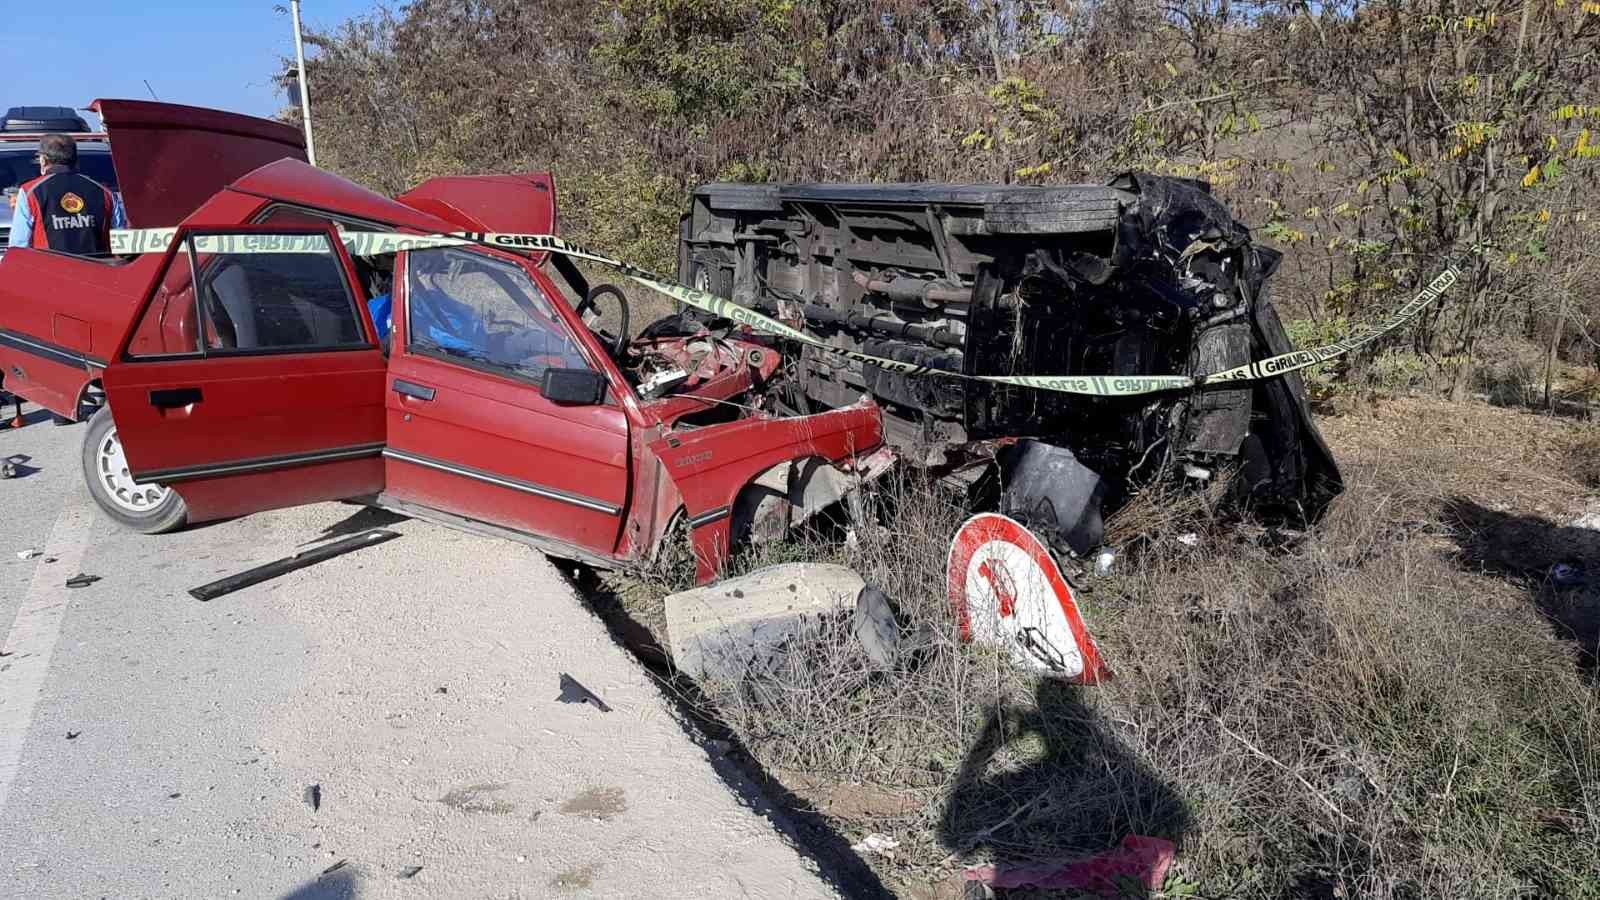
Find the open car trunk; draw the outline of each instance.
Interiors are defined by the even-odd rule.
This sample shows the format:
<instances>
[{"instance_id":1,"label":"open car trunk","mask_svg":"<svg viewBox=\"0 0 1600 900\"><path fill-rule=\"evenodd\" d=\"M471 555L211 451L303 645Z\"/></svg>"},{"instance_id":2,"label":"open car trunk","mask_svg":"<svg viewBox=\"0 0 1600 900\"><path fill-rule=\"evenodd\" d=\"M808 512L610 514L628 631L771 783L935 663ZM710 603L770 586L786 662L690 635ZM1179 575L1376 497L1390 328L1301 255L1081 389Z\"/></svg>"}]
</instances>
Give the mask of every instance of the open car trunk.
<instances>
[{"instance_id":1,"label":"open car trunk","mask_svg":"<svg viewBox=\"0 0 1600 900\"><path fill-rule=\"evenodd\" d=\"M273 121L204 108L147 101L101 99L90 105L104 122L130 225L139 228L173 227L235 179L266 164L286 158L306 161L303 136L299 129Z\"/></svg>"}]
</instances>

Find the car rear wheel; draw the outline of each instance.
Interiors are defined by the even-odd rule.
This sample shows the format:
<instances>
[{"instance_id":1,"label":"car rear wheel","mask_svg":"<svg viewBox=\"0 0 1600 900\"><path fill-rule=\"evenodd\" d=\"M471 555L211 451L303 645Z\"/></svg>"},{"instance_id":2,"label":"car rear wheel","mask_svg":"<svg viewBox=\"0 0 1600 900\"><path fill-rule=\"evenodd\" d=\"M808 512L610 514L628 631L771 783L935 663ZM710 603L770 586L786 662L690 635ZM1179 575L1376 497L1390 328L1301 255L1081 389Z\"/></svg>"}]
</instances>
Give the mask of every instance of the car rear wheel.
<instances>
[{"instance_id":1,"label":"car rear wheel","mask_svg":"<svg viewBox=\"0 0 1600 900\"><path fill-rule=\"evenodd\" d=\"M109 407L103 406L90 418L84 438L81 457L83 470L91 496L106 514L122 525L147 534L165 533L182 527L187 522L187 508L182 498L172 489L158 484L138 483L130 476L127 463Z\"/></svg>"}]
</instances>

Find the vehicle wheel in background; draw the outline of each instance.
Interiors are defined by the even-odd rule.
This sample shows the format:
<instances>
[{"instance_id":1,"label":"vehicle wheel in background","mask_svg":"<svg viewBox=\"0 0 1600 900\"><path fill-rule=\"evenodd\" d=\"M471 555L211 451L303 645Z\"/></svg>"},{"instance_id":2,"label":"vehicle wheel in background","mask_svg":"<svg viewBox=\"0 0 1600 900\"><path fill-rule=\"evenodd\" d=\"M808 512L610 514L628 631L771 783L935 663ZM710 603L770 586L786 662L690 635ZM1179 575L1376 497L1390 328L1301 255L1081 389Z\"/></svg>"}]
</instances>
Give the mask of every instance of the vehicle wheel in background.
<instances>
[{"instance_id":1,"label":"vehicle wheel in background","mask_svg":"<svg viewBox=\"0 0 1600 900\"><path fill-rule=\"evenodd\" d=\"M81 461L89 492L97 504L114 520L127 527L148 534L164 533L181 528L187 521L187 506L176 492L165 486L154 484L138 484L131 478L109 406L102 406L90 417L82 446Z\"/></svg>"}]
</instances>

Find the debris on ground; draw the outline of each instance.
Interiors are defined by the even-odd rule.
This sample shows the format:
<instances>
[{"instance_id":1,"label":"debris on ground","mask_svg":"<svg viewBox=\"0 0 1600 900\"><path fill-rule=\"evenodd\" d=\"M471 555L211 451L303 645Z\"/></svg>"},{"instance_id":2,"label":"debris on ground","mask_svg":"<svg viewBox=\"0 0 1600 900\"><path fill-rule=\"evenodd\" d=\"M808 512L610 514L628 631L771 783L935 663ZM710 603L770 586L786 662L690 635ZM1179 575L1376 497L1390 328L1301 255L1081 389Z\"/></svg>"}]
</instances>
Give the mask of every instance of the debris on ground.
<instances>
[{"instance_id":1,"label":"debris on ground","mask_svg":"<svg viewBox=\"0 0 1600 900\"><path fill-rule=\"evenodd\" d=\"M851 849L858 853L870 853L887 856L892 856L894 850L898 849L899 842L885 834L877 833L871 833L859 843L851 845Z\"/></svg>"},{"instance_id":2,"label":"debris on ground","mask_svg":"<svg viewBox=\"0 0 1600 900\"><path fill-rule=\"evenodd\" d=\"M562 672L559 683L560 693L556 699L563 703L586 703L595 707L603 713L608 713L612 710L600 697L567 674Z\"/></svg>"},{"instance_id":3,"label":"debris on ground","mask_svg":"<svg viewBox=\"0 0 1600 900\"><path fill-rule=\"evenodd\" d=\"M913 630L906 625L894 603L878 588L870 584L863 587L857 597L851 620L851 633L871 663L875 671L885 672L910 666L937 638L933 625L925 622Z\"/></svg>"},{"instance_id":4,"label":"debris on ground","mask_svg":"<svg viewBox=\"0 0 1600 900\"><path fill-rule=\"evenodd\" d=\"M1557 563L1551 569L1549 575L1551 582L1559 587L1574 587L1583 585L1587 580L1584 570L1578 566L1567 563Z\"/></svg>"},{"instance_id":5,"label":"debris on ground","mask_svg":"<svg viewBox=\"0 0 1600 900\"><path fill-rule=\"evenodd\" d=\"M65 586L69 588L77 588L86 587L103 579L99 576L80 573L66 580Z\"/></svg>"},{"instance_id":6,"label":"debris on ground","mask_svg":"<svg viewBox=\"0 0 1600 900\"><path fill-rule=\"evenodd\" d=\"M205 602L233 592L336 557L351 552L398 538L399 533L383 529L374 529L305 550L288 557L273 561L190 590L189 594L196 599Z\"/></svg>"},{"instance_id":7,"label":"debris on ground","mask_svg":"<svg viewBox=\"0 0 1600 900\"><path fill-rule=\"evenodd\" d=\"M24 561L37 558L43 555L43 551L35 548L28 548L17 552L18 559Z\"/></svg>"},{"instance_id":8,"label":"debris on ground","mask_svg":"<svg viewBox=\"0 0 1600 900\"><path fill-rule=\"evenodd\" d=\"M423 870L423 866L417 865L403 868L397 876L402 879L410 879L414 877Z\"/></svg>"},{"instance_id":9,"label":"debris on ground","mask_svg":"<svg viewBox=\"0 0 1600 900\"><path fill-rule=\"evenodd\" d=\"M844 565L810 563L786 563L763 568L747 574L667 596L664 602L667 633L674 667L692 677L736 682L777 652L788 640L823 619L845 611L865 587L861 576Z\"/></svg>"},{"instance_id":10,"label":"debris on ground","mask_svg":"<svg viewBox=\"0 0 1600 900\"><path fill-rule=\"evenodd\" d=\"M305 789L304 796L305 803L309 806L316 812L320 810L321 796L321 791L320 784L312 784Z\"/></svg>"},{"instance_id":11,"label":"debris on ground","mask_svg":"<svg viewBox=\"0 0 1600 900\"><path fill-rule=\"evenodd\" d=\"M326 868L319 874L318 878L326 876L343 868L347 865L347 859L341 859Z\"/></svg>"},{"instance_id":12,"label":"debris on ground","mask_svg":"<svg viewBox=\"0 0 1600 900\"><path fill-rule=\"evenodd\" d=\"M1118 847L1085 859L1070 861L1039 862L1022 865L998 864L968 867L963 874L966 879L997 888L1020 888L1025 887L1090 891L1106 896L1125 896L1124 889L1130 881L1153 891L1162 886L1175 855L1175 844L1161 838L1128 835Z\"/></svg>"},{"instance_id":13,"label":"debris on ground","mask_svg":"<svg viewBox=\"0 0 1600 900\"><path fill-rule=\"evenodd\" d=\"M65 735L66 739L70 741L75 739L81 735L81 731L67 731Z\"/></svg>"}]
</instances>

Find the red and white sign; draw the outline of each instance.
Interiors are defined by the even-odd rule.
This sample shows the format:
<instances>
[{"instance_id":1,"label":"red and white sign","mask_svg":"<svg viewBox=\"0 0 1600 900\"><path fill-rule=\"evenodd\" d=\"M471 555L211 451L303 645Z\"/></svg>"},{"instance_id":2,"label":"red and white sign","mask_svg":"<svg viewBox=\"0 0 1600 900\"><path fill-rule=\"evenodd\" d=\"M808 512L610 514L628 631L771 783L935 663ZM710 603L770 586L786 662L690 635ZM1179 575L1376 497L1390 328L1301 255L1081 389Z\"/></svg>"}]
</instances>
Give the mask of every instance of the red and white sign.
<instances>
[{"instance_id":1,"label":"red and white sign","mask_svg":"<svg viewBox=\"0 0 1600 900\"><path fill-rule=\"evenodd\" d=\"M964 523L953 540L947 562L948 587L963 639L998 645L1019 665L1038 672L1063 677L1087 684L1097 683L1111 675L1084 624L1072 591L1056 562L1042 542L1022 525L1003 515L983 512Z\"/></svg>"}]
</instances>

